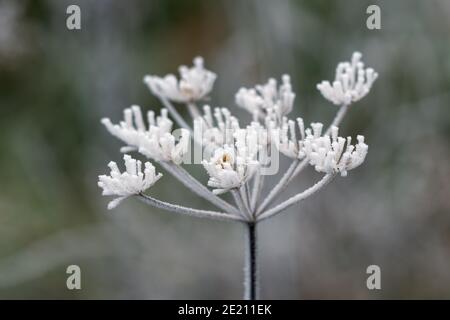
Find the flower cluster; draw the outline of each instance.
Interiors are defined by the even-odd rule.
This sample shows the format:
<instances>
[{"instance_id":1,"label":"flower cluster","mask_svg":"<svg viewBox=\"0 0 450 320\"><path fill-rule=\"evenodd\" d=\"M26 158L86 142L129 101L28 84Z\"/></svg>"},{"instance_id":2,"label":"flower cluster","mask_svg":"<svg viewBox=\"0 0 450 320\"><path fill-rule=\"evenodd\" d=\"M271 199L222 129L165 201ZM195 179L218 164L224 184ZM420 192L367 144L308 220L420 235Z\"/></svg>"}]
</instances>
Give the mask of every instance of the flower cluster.
<instances>
[{"instance_id":1,"label":"flower cluster","mask_svg":"<svg viewBox=\"0 0 450 320\"><path fill-rule=\"evenodd\" d=\"M295 120L287 118L293 108L295 97L289 76L283 74L280 85L275 78L270 78L267 83L250 88L240 88L234 97L237 105L252 114L253 119L247 126L241 126L239 120L226 108L212 108L208 105L203 106L203 113L199 112L195 103L209 95L217 75L205 69L203 59L197 56L194 60L194 66L190 68L183 66L179 67L180 79L170 74L163 77L145 76L145 82L153 93L158 97L168 109L162 108L159 117L149 110L146 116L148 123L147 127L140 107L133 106L124 110L124 120L114 125L109 118L101 119L108 131L126 144L122 151L137 151L147 157L163 164L171 162L179 172L171 172L177 176L186 178L187 173L178 168L189 151L191 135L196 146L201 146L204 158L201 162L209 175L208 186L214 189L213 194L220 194L240 188L249 182L257 172L270 162L270 155L276 151L296 161L302 160L305 164L310 163L317 171L327 173L340 173L343 177L350 170L358 166L364 161L368 148L362 136L358 136L356 145L352 145L350 137L346 139L337 136L338 130L337 126L330 126L323 135L323 123L311 123L311 127L306 129L302 117ZM336 104L344 107L362 98L368 93L378 74L372 68L364 68L360 53L355 52L350 62L339 63L336 70L336 78L334 82L322 81L317 87L325 98ZM190 107L193 125L193 131L169 101L184 103ZM172 120L168 117L169 112L180 127L179 135L174 134ZM337 125L342 119L344 112L339 112L332 124ZM196 180L192 185L200 194L204 191ZM216 199L211 199L221 206L228 207ZM192 179L188 178L189 182L183 181L185 185L191 185Z\"/></svg>"},{"instance_id":2,"label":"flower cluster","mask_svg":"<svg viewBox=\"0 0 450 320\"><path fill-rule=\"evenodd\" d=\"M235 133L234 138L235 142L234 145L225 145L215 150L213 156L208 160L203 160L203 165L210 177L208 182L208 186L212 187L215 194L221 194L235 188L239 188L249 180L258 169L260 163L256 160L257 150L257 141L256 130L238 129Z\"/></svg>"},{"instance_id":3,"label":"flower cluster","mask_svg":"<svg viewBox=\"0 0 450 320\"><path fill-rule=\"evenodd\" d=\"M310 130L307 130L307 135L304 141L304 152L309 161L310 164L314 166L316 171L327 173L339 173L343 176L346 176L348 171L357 167L363 163L368 151L368 145L364 143L364 136L360 135L356 136L358 142L355 146L351 144L352 140L350 136L346 139L338 136L338 127L331 127L331 135L327 135L321 136L322 124L317 124L316 129L312 134Z\"/></svg>"},{"instance_id":4,"label":"flower cluster","mask_svg":"<svg viewBox=\"0 0 450 320\"><path fill-rule=\"evenodd\" d=\"M124 120L115 125L107 118L102 119L102 122L110 133L124 142L127 146L124 151L136 150L149 158L159 161L172 161L175 163L180 163L185 155L188 151L190 134L188 130L184 129L180 129L180 137L178 141L172 133L173 122L168 118L168 114L166 109L161 109L161 115L156 117L154 111L148 111L147 116L149 128L146 128L141 110L139 106L133 106L124 110Z\"/></svg>"},{"instance_id":5,"label":"flower cluster","mask_svg":"<svg viewBox=\"0 0 450 320\"><path fill-rule=\"evenodd\" d=\"M271 116L280 121L284 116L291 112L294 103L295 95L292 91L292 88L289 75L282 75L282 84L277 88L277 80L271 77L265 85L258 85L254 88L249 89L245 88L240 89L235 96L236 105L246 110L253 115L254 121L267 116Z\"/></svg>"},{"instance_id":6,"label":"flower cluster","mask_svg":"<svg viewBox=\"0 0 450 320\"><path fill-rule=\"evenodd\" d=\"M334 82L332 84L328 81L323 81L317 85L318 89L326 99L337 105L348 105L361 99L368 94L374 82L379 75L371 68L364 69L364 63L361 62L362 54L356 51L352 56L351 62L343 62L339 63L336 69L336 74Z\"/></svg>"},{"instance_id":7,"label":"flower cluster","mask_svg":"<svg viewBox=\"0 0 450 320\"><path fill-rule=\"evenodd\" d=\"M209 94L212 89L214 82L216 78L216 74L205 69L203 58L197 57L193 60L194 66L190 68L186 66L180 66L179 70L180 76L180 80L177 80L176 76L172 74L167 75L163 78L156 76L152 76L148 75L144 77L144 81L154 95L166 98L173 101L183 103L195 101L202 99Z\"/></svg>"},{"instance_id":8,"label":"flower cluster","mask_svg":"<svg viewBox=\"0 0 450 320\"><path fill-rule=\"evenodd\" d=\"M271 132L271 138L275 145L278 150L284 155L293 159L301 159L305 155L301 152L302 150L302 142L305 137L304 123L302 118L297 118L296 121L292 120L288 120L285 116L279 126L272 125L273 127L270 132ZM299 129L299 138L296 133L296 122Z\"/></svg>"},{"instance_id":9,"label":"flower cluster","mask_svg":"<svg viewBox=\"0 0 450 320\"><path fill-rule=\"evenodd\" d=\"M108 165L111 171L109 175L100 175L99 178L98 186L103 189L103 195L112 196L118 196L117 198L108 203L108 209L114 209L121 201L130 196L143 192L154 185L160 178L162 174L156 174L154 166L149 161L144 164L145 167L142 173L142 165L141 161L133 159L130 155L124 155L124 159L126 170L125 172L121 173L116 163L111 161Z\"/></svg>"},{"instance_id":10,"label":"flower cluster","mask_svg":"<svg viewBox=\"0 0 450 320\"><path fill-rule=\"evenodd\" d=\"M194 124L194 137L197 141L199 143L206 148L210 149L214 149L227 144L233 144L235 131L239 129L239 122L237 118L231 115L231 112L226 108L222 108L216 107L213 114L209 105L203 107L204 115L193 120Z\"/></svg>"},{"instance_id":11,"label":"flower cluster","mask_svg":"<svg viewBox=\"0 0 450 320\"><path fill-rule=\"evenodd\" d=\"M124 156L126 171L122 173L114 162L109 163L111 174L99 176L98 186L103 189L103 194L117 197L108 204L109 209L116 207L124 198L134 195L147 204L164 210L192 216L230 221L246 222L248 227L246 265L245 298L257 298L256 245L256 223L273 216L318 192L338 175L346 176L348 171L362 165L369 149L362 135L357 135L357 143L353 144L351 137L345 138L338 136L338 127L352 103L361 99L368 93L378 74L371 68L364 69L360 53L355 52L350 62L344 62L337 65L335 82L324 81L316 86L327 100L340 106L330 126L324 129L323 123L313 122L307 129L302 118L290 119L289 114L293 108L295 97L288 74L283 76L280 86L272 77L267 83L250 89L242 88L235 95L236 104L250 113L254 120L245 125L226 108L212 108L208 105L203 106L203 114L199 110L197 103L208 95L212 89L216 76L213 72L206 70L202 58L195 58L193 67L180 66L180 80L170 74L163 77L147 76L143 79L153 94L157 96L164 107L158 117L152 110L147 112L148 127L139 106L133 106L124 110L124 120L115 125L107 117L101 120L109 132L125 143L122 152L136 151L155 161L191 191L214 205L220 212L190 208L156 199L145 193L162 175L156 174L154 166L146 161L143 173L141 161L133 159L128 155ZM309 163L318 172L325 173L321 179L308 188L277 204L273 203L287 186ZM189 153L191 136L197 149L193 152L195 161L200 150L203 156L201 162L209 177L205 186L180 165ZM276 173L278 152L292 159L291 165L266 195L262 195L265 175ZM171 102L185 103L193 122L188 124ZM234 205L218 195L231 191ZM168 112L180 128L179 135L173 130L173 122L169 117Z\"/></svg>"}]
</instances>

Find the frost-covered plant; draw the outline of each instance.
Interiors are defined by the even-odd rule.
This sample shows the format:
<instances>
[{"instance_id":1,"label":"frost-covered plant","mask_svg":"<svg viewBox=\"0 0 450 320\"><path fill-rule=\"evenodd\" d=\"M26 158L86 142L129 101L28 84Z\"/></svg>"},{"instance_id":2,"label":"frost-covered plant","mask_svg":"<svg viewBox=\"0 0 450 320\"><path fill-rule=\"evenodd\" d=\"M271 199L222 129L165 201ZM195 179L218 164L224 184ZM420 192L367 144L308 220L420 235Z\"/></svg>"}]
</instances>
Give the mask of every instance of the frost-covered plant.
<instances>
[{"instance_id":1,"label":"frost-covered plant","mask_svg":"<svg viewBox=\"0 0 450 320\"><path fill-rule=\"evenodd\" d=\"M324 97L339 107L335 118L325 130L323 123L313 122L307 129L302 118L290 119L289 114L294 106L295 97L289 75L284 75L279 86L274 78L252 89L240 88L235 97L236 104L252 114L252 121L245 126L226 108L213 108L204 104L201 112L197 105L206 98L212 89L216 76L213 72L205 70L203 58L195 58L193 67L180 66L180 80L171 74L162 78L155 76L145 76L144 81L154 95L158 97L164 107L158 117L153 111L148 111L145 118L139 106L133 106L124 110L124 120L115 125L107 117L101 121L110 133L123 142L122 152L137 152L154 161L194 193L215 205L219 211L200 210L158 200L144 193L161 178L150 161L144 164L128 155L124 156L126 170L122 174L115 162L110 162L111 175L100 175L98 184L103 190L104 195L117 196L108 205L109 209L115 208L125 198L135 196L152 206L174 212L200 217L239 222L245 225L246 234L245 289L245 299L254 299L258 298L257 247L256 227L258 223L279 213L319 191L339 174L343 176L363 163L368 151L363 136L357 135L357 144L352 144L352 137L340 137L338 127L351 105L367 95L378 74L371 68L364 69L360 53L354 52L351 61L338 64L334 83L323 81L316 86ZM275 200L288 185L309 164L324 176L311 187L274 206ZM292 163L267 195L262 195L262 188L267 171L278 152L292 159ZM182 165L190 163L191 149L199 151L202 157L197 163L203 166L210 178L207 182L200 182L185 170ZM190 112L192 127L179 113L173 102L185 105ZM218 196L228 192L232 194L234 205ZM176 131L169 114L179 127Z\"/></svg>"},{"instance_id":2,"label":"frost-covered plant","mask_svg":"<svg viewBox=\"0 0 450 320\"><path fill-rule=\"evenodd\" d=\"M109 176L105 175L99 176L98 186L103 189L103 195L110 195L117 196L117 198L111 201L108 205L108 209L114 209L121 201L130 196L141 193L145 191L152 186L161 178L162 174L156 174L155 167L150 163L146 161L144 172L142 172L142 162L134 159L128 155L124 155L124 159L126 171L121 173L116 163L112 161L108 164L111 171Z\"/></svg>"}]
</instances>

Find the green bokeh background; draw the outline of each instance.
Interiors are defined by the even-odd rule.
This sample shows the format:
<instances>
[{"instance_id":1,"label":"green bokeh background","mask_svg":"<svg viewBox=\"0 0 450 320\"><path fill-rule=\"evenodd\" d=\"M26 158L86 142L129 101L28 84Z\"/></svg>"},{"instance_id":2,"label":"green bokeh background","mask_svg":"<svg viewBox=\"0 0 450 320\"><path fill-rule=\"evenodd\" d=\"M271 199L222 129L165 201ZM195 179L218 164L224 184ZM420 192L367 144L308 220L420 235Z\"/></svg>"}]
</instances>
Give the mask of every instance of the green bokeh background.
<instances>
[{"instance_id":1,"label":"green bokeh background","mask_svg":"<svg viewBox=\"0 0 450 320\"><path fill-rule=\"evenodd\" d=\"M322 98L314 86L321 80L334 78L334 66L357 50L363 53L365 62L380 73L371 94L356 104L340 128L344 135L364 134L371 149L364 165L288 212L260 226L261 297L268 299L348 298L450 298L450 110L450 2L445 0L416 1L286 1L175 1L24 1L0 0L0 298L129 299L232 299L241 297L244 239L239 225L174 216L130 199L112 212L106 210L107 201L96 186L97 175L106 172L109 160L121 160L120 143L105 132L98 119L106 116L117 122L124 108L137 103L147 110L161 108L142 83L143 75L175 72L179 64L190 64L193 56L204 55L208 67L219 75L209 104L228 107L243 120L251 118L234 105L234 93L242 86L250 86L289 72L297 96L293 117L301 115L306 121L329 122L337 109ZM199 208L209 208L208 204L194 196L167 174L150 193L162 199ZM382 267L382 291L366 290L366 267L374 263ZM76 264L82 268L82 291L69 291L66 287L66 266ZM69 32L66 27L66 7L78 3L82 16L82 30ZM284 198L308 187L320 177L310 169L291 185ZM368 4L380 5L382 30L367 30L366 24ZM206 182L202 167L190 167L190 171ZM274 182L271 178L266 193Z\"/></svg>"}]
</instances>

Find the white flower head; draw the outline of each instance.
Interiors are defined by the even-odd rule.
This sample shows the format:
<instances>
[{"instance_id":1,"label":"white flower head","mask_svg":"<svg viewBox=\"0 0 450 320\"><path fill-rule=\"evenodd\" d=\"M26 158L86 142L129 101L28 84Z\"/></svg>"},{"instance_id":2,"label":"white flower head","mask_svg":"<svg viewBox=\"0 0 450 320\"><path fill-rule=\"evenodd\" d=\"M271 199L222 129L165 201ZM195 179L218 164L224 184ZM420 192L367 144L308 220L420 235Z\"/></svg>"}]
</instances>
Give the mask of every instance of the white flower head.
<instances>
[{"instance_id":1,"label":"white flower head","mask_svg":"<svg viewBox=\"0 0 450 320\"><path fill-rule=\"evenodd\" d=\"M130 196L143 192L155 184L163 174L156 174L155 167L149 162L145 163L143 173L142 170L142 165L141 161L133 159L130 155L124 155L124 159L126 170L125 172L121 173L116 163L111 161L108 165L111 171L109 175L100 175L99 177L98 186L103 189L103 195L108 196L118 196L113 200L108 203L108 209L112 209L119 205L121 201Z\"/></svg>"},{"instance_id":2,"label":"white flower head","mask_svg":"<svg viewBox=\"0 0 450 320\"><path fill-rule=\"evenodd\" d=\"M253 115L255 122L260 118L266 119L264 118L268 116L273 116L280 120L286 115L291 112L294 103L295 95L292 91L292 88L289 75L283 75L281 84L278 88L276 79L270 78L266 84L262 85L258 85L254 88L249 89L245 88L242 88L236 93L235 98L236 104L240 107L246 110Z\"/></svg>"},{"instance_id":3,"label":"white flower head","mask_svg":"<svg viewBox=\"0 0 450 320\"><path fill-rule=\"evenodd\" d=\"M304 153L302 151L303 145L303 141L306 137L304 126L304 122L302 118L297 118L296 121L288 119L285 116L279 126L272 125L272 127L270 130L272 140L279 151L286 156L295 159L301 159L304 157ZM298 136L296 132L298 126L299 132Z\"/></svg>"},{"instance_id":4,"label":"white flower head","mask_svg":"<svg viewBox=\"0 0 450 320\"><path fill-rule=\"evenodd\" d=\"M226 144L231 145L234 143L234 132L239 129L239 122L237 118L233 116L227 108L220 108L218 107L214 108L214 112L213 114L209 105L203 107L204 115L193 120L194 124L194 139L207 149L214 149L222 146Z\"/></svg>"},{"instance_id":5,"label":"white flower head","mask_svg":"<svg viewBox=\"0 0 450 320\"><path fill-rule=\"evenodd\" d=\"M306 137L304 143L304 152L309 161L310 164L314 166L316 171L328 173L339 173L343 176L346 176L348 171L357 167L363 163L368 151L368 145L364 143L364 136L360 135L356 136L358 142L355 146L351 144L351 137L343 138L338 136L338 128L334 126L331 130L331 135L320 136L322 125L317 123L312 125L314 132L309 129L306 130Z\"/></svg>"},{"instance_id":6,"label":"white flower head","mask_svg":"<svg viewBox=\"0 0 450 320\"><path fill-rule=\"evenodd\" d=\"M246 133L248 137L252 137L249 143L253 148L257 148L259 152L262 148L263 148L267 147L270 143L270 132L267 128L267 127L258 122L254 121L252 121L246 128Z\"/></svg>"},{"instance_id":7,"label":"white flower head","mask_svg":"<svg viewBox=\"0 0 450 320\"><path fill-rule=\"evenodd\" d=\"M166 98L173 101L183 103L197 101L206 97L211 91L216 78L216 74L204 68L204 61L202 57L196 57L193 61L193 67L181 66L179 67L180 79L178 80L175 75L169 74L162 78L157 76L152 76L148 75L144 77L144 81L154 95Z\"/></svg>"},{"instance_id":8,"label":"white flower head","mask_svg":"<svg viewBox=\"0 0 450 320\"><path fill-rule=\"evenodd\" d=\"M368 94L375 80L377 79L378 75L372 68L364 68L364 64L361 60L362 54L358 52L354 52L352 56L351 62L343 62L339 63L336 69L336 74L334 82L332 84L328 81L323 81L317 85L317 89L321 92L324 97L336 105L348 105L361 99Z\"/></svg>"},{"instance_id":9,"label":"white flower head","mask_svg":"<svg viewBox=\"0 0 450 320\"><path fill-rule=\"evenodd\" d=\"M180 129L180 136L178 140L171 132L173 123L168 117L167 109L161 109L161 115L155 118L155 114L152 110L147 113L147 117L149 125L148 129L146 128L141 110L139 106L133 106L124 110L124 120L118 124L114 124L107 118L102 119L101 121L110 133L126 143L127 146L121 150L125 151L136 150L149 158L159 161L171 161L179 164L183 160L183 156L188 153L189 149L190 134L188 130L184 129Z\"/></svg>"},{"instance_id":10,"label":"white flower head","mask_svg":"<svg viewBox=\"0 0 450 320\"><path fill-rule=\"evenodd\" d=\"M235 144L231 146L227 145L216 149L213 155L209 161L203 159L202 163L210 177L207 185L215 189L212 191L216 194L221 194L227 192L232 189L238 188L247 182L257 170L259 166L259 162L255 160L257 153L255 140L257 137L246 129L238 129L235 135Z\"/></svg>"}]
</instances>

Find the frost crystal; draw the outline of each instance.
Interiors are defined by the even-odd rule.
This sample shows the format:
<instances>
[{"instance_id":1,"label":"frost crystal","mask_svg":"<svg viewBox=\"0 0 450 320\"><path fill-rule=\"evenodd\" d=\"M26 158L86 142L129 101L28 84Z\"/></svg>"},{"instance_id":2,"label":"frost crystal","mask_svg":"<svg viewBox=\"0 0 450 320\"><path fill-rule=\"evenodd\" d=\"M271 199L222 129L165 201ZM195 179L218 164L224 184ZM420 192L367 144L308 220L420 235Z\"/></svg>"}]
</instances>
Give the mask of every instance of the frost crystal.
<instances>
[{"instance_id":1,"label":"frost crystal","mask_svg":"<svg viewBox=\"0 0 450 320\"><path fill-rule=\"evenodd\" d=\"M234 143L234 132L239 129L239 122L237 118L231 115L231 112L226 108L214 108L214 112L213 114L209 105L205 105L203 108L204 112L203 116L193 120L194 124L194 134L197 141L202 144L205 148L212 149L222 146L226 144L231 145Z\"/></svg>"},{"instance_id":2,"label":"frost crystal","mask_svg":"<svg viewBox=\"0 0 450 320\"><path fill-rule=\"evenodd\" d=\"M169 74L162 78L157 76L152 76L148 75L144 77L144 81L154 95L168 99L177 102L191 102L199 100L203 98L211 92L216 76L216 74L204 68L204 60L200 57L196 57L193 61L194 66L190 68L186 66L179 66L180 80L177 79L175 75Z\"/></svg>"},{"instance_id":3,"label":"frost crystal","mask_svg":"<svg viewBox=\"0 0 450 320\"><path fill-rule=\"evenodd\" d=\"M117 198L108 203L108 209L112 209L119 205L121 201L130 196L143 192L155 184L155 183L163 174L156 174L154 166L149 161L144 164L145 167L142 173L142 165L141 161L133 159L130 155L124 155L124 159L126 170L125 172L121 173L116 163L111 161L108 165L111 170L110 175L100 175L99 178L98 186L103 189L103 195L108 196L118 196Z\"/></svg>"},{"instance_id":4,"label":"frost crystal","mask_svg":"<svg viewBox=\"0 0 450 320\"><path fill-rule=\"evenodd\" d=\"M357 136L358 143L354 145L351 144L351 137L343 138L338 136L338 127L332 127L331 131L331 135L320 136L322 127L322 124L316 123L317 124L312 124L314 132L312 133L310 129L305 130L306 132L306 137L304 143L304 152L309 161L310 164L314 166L317 172L334 173L340 172L341 176L346 176L348 171L357 167L363 163L368 151L368 145L364 143L364 136L360 135Z\"/></svg>"},{"instance_id":5,"label":"frost crystal","mask_svg":"<svg viewBox=\"0 0 450 320\"><path fill-rule=\"evenodd\" d=\"M188 151L190 134L188 130L184 129L179 129L181 134L178 143L176 138L172 133L172 122L168 117L168 113L166 109L161 109L161 115L155 118L155 113L148 110L147 117L149 124L149 129L146 128L141 110L139 106L133 106L124 110L124 121L114 125L108 118L102 119L102 122L110 133L118 138L127 144L124 150L128 151L133 149L138 151L147 157L159 161L172 161L179 164Z\"/></svg>"},{"instance_id":6,"label":"frost crystal","mask_svg":"<svg viewBox=\"0 0 450 320\"><path fill-rule=\"evenodd\" d=\"M343 62L339 63L336 69L336 74L334 82L332 84L328 81L323 81L317 85L317 89L321 92L324 97L336 105L348 105L361 99L368 94L374 82L379 75L371 68L364 69L364 64L361 60L362 54L358 52L354 52L352 56L351 62Z\"/></svg>"},{"instance_id":7,"label":"frost crystal","mask_svg":"<svg viewBox=\"0 0 450 320\"><path fill-rule=\"evenodd\" d=\"M282 83L277 89L277 80L271 77L265 85L258 85L254 88L249 89L245 88L240 88L235 97L236 104L240 107L246 110L253 115L255 122L259 117L265 119L266 116L272 116L279 120L292 111L295 95L292 91L289 75L282 75Z\"/></svg>"},{"instance_id":8,"label":"frost crystal","mask_svg":"<svg viewBox=\"0 0 450 320\"><path fill-rule=\"evenodd\" d=\"M259 167L259 162L255 160L257 153L257 148L255 131L244 129L238 129L235 134L235 142L234 146L226 145L215 150L214 154L209 161L205 160L202 163L210 177L207 185L215 189L212 191L216 194L222 194L234 188L239 188L250 179Z\"/></svg>"},{"instance_id":9,"label":"frost crystal","mask_svg":"<svg viewBox=\"0 0 450 320\"><path fill-rule=\"evenodd\" d=\"M302 142L305 137L304 123L302 118L297 118L296 121L290 120L284 117L279 127L275 127L270 130L271 134L271 138L278 150L286 156L295 159L300 159L304 157L304 154L300 151L302 151ZM300 135L298 136L296 133L296 127L298 126Z\"/></svg>"}]
</instances>

